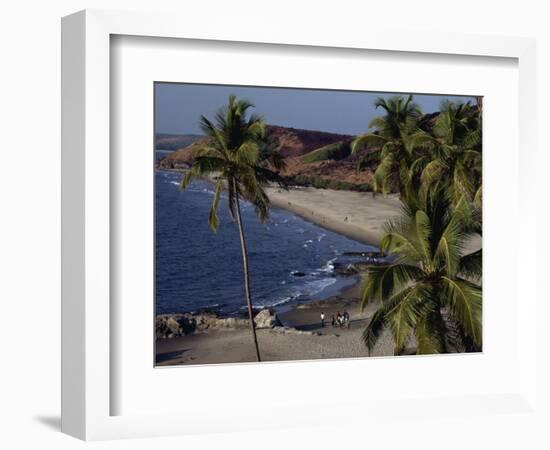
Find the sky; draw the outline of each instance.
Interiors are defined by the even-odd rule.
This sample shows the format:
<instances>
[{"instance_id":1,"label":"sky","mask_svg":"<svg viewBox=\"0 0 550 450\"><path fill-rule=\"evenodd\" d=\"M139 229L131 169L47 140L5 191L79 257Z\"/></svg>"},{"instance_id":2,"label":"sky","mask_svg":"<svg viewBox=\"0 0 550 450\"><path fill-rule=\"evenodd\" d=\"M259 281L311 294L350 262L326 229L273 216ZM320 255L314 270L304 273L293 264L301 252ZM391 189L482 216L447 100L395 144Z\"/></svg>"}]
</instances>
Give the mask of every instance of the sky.
<instances>
[{"instance_id":1,"label":"sky","mask_svg":"<svg viewBox=\"0 0 550 450\"><path fill-rule=\"evenodd\" d=\"M388 97L395 94L389 93L308 89L273 88L172 83L155 83L155 133L184 134L202 134L198 124L201 114L211 119L217 110L227 103L227 99L230 94L249 100L255 105L254 112L263 116L267 124L354 135L366 132L371 119L381 112L375 110L374 102L377 97ZM441 101L445 99L475 102L473 97L426 95L415 94L414 99L424 113L438 111Z\"/></svg>"}]
</instances>

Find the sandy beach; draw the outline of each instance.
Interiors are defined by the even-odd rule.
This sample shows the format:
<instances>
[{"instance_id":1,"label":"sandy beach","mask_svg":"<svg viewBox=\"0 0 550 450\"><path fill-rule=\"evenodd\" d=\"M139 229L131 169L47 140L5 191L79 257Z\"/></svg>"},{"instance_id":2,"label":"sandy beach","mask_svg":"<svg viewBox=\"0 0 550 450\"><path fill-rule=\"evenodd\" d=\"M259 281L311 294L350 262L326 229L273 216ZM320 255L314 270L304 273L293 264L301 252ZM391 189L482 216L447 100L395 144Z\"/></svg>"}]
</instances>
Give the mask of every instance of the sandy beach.
<instances>
[{"instance_id":1,"label":"sandy beach","mask_svg":"<svg viewBox=\"0 0 550 450\"><path fill-rule=\"evenodd\" d=\"M385 196L378 194L374 196L370 193L310 188L292 188L288 190L269 188L267 192L273 205L290 211L305 219L315 223L323 227L346 236L357 241L372 245L378 246L387 220L399 216L401 212L401 203L396 193ZM482 246L481 237L477 236L469 241L465 247L467 253L478 250Z\"/></svg>"},{"instance_id":2,"label":"sandy beach","mask_svg":"<svg viewBox=\"0 0 550 450\"><path fill-rule=\"evenodd\" d=\"M362 333L377 305L370 305L361 313L359 304L360 284L358 283L336 296L323 300L300 305L278 316L283 325L290 328L283 332L273 329L261 329L257 331L263 361L307 360L358 357L369 357L368 352L361 339ZM255 362L255 354L249 329L216 329L172 339L161 339L156 342L157 366L210 364L219 363ZM370 356L393 356L393 343L388 333L384 333ZM350 315L350 328L332 328L331 323L331 315L346 310ZM325 313L325 327L321 327L320 320L321 311Z\"/></svg>"}]
</instances>

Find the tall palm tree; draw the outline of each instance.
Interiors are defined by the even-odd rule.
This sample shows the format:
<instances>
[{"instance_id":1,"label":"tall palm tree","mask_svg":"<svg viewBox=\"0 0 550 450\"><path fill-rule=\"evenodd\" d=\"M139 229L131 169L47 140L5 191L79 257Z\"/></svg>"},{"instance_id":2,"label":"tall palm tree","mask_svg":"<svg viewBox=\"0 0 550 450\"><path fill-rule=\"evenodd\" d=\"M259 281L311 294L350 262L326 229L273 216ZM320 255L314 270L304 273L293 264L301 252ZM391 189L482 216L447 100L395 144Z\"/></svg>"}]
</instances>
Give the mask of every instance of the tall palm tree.
<instances>
[{"instance_id":1,"label":"tall palm tree","mask_svg":"<svg viewBox=\"0 0 550 450\"><path fill-rule=\"evenodd\" d=\"M181 181L180 189L185 189L193 179L209 176L215 178L214 196L208 220L210 226L215 232L220 224L217 212L222 189L227 191L229 213L236 222L239 232L243 264L245 294L250 324L257 360L261 361L253 314L253 308L250 289L247 245L242 222L240 200L245 199L253 205L260 220L265 221L268 217L270 202L264 189L271 181L283 184L283 180L276 171L284 168L284 163L278 154L276 143L266 135L265 125L261 117L247 112L254 105L246 100L238 100L232 94L228 100L228 104L215 114L215 123L201 115L200 127L208 138L207 142L195 150L192 166Z\"/></svg>"},{"instance_id":2,"label":"tall palm tree","mask_svg":"<svg viewBox=\"0 0 550 450\"><path fill-rule=\"evenodd\" d=\"M371 352L384 328L389 328L393 338L395 354L401 354L405 349L408 340L413 334L416 339L418 354L429 354L447 352L451 347L472 351L482 349L482 289L479 283L481 276L481 250L471 254L464 254L464 243L473 232L467 225L468 203L463 199L453 208L443 191L423 198L419 196L416 201L405 205L402 218L387 223L386 230L381 242L381 249L387 253L393 255L394 260L387 265L369 267L362 290L362 309L370 302L378 302L379 306L363 333L363 341Z\"/></svg>"},{"instance_id":3,"label":"tall palm tree","mask_svg":"<svg viewBox=\"0 0 550 450\"><path fill-rule=\"evenodd\" d=\"M392 188L397 186L402 196L405 196L408 169L413 158L412 148L408 143L408 137L418 128L418 121L421 116L420 108L412 101L414 96L410 95L406 98L398 95L387 99L379 98L375 101L375 108L382 108L385 112L384 116L375 117L369 124L369 128L374 130L366 134L358 136L352 143L352 153L356 153L364 149L371 150L359 160L358 166L359 170L373 162L377 161L378 165L373 175L373 191L387 194Z\"/></svg>"},{"instance_id":4,"label":"tall palm tree","mask_svg":"<svg viewBox=\"0 0 550 450\"><path fill-rule=\"evenodd\" d=\"M420 131L413 133L409 139L410 146L417 149L417 159L411 164L409 174L411 178L417 177L425 189L444 187L455 204L463 197L470 201L481 202L482 167L481 130L481 116L479 107L473 106L468 103L455 103L446 101L441 104L441 111L435 120L432 132Z\"/></svg>"}]
</instances>

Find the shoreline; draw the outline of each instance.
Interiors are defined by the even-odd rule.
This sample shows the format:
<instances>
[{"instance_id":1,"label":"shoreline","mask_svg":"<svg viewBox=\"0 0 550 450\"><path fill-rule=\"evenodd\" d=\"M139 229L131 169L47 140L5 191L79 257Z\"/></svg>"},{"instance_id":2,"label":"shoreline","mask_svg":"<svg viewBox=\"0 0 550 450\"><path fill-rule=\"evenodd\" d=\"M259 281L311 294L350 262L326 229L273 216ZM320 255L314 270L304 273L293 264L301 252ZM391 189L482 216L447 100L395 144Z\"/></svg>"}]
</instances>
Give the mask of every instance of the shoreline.
<instances>
[{"instance_id":1,"label":"shoreline","mask_svg":"<svg viewBox=\"0 0 550 450\"><path fill-rule=\"evenodd\" d=\"M283 303L276 303L272 305L253 306L253 310L257 312L268 309L274 311L279 317L295 309L301 309L306 308L311 304L319 304L326 301L343 296L355 289L361 284L361 274L347 275L341 275L337 274L333 277L337 280L332 284L325 287L320 291L313 294L302 294ZM184 310L164 312L155 312L155 317L186 315L215 314L222 319L240 319L244 318L248 321L248 314L246 310L242 310L231 312L224 312L218 309L215 305L188 310Z\"/></svg>"},{"instance_id":2,"label":"shoreline","mask_svg":"<svg viewBox=\"0 0 550 450\"><path fill-rule=\"evenodd\" d=\"M321 227L367 245L378 247L384 231L385 223L393 218L397 218L401 215L402 205L397 194L390 194L386 196L379 194L375 196L369 193L350 191L338 191L327 189L292 187L286 190L269 186L266 191L273 206L290 212ZM466 253L471 253L482 248L482 236L475 236L465 243L464 249Z\"/></svg>"},{"instance_id":3,"label":"shoreline","mask_svg":"<svg viewBox=\"0 0 550 450\"><path fill-rule=\"evenodd\" d=\"M384 197L378 195L373 197L371 193L363 193L351 191L338 191L326 189L292 187L286 190L270 187L265 190L273 206L293 213L302 218L328 230L370 246L378 247L383 231L384 222L389 218L399 216L401 209L401 204L395 193Z\"/></svg>"},{"instance_id":4,"label":"shoreline","mask_svg":"<svg viewBox=\"0 0 550 450\"><path fill-rule=\"evenodd\" d=\"M379 247L386 221L401 216L402 206L398 194L390 194L386 195L352 191L340 191L334 190L292 186L287 190L276 187L269 187L265 189L272 206L288 211L323 228L369 246ZM482 236L475 236L465 243L464 250L468 253L472 253L482 248ZM183 173L187 170L179 169L156 168L155 170Z\"/></svg>"},{"instance_id":5,"label":"shoreline","mask_svg":"<svg viewBox=\"0 0 550 450\"><path fill-rule=\"evenodd\" d=\"M359 279L354 285L346 288L340 293L329 298L296 305L287 312L281 313L278 317L283 326L257 329L257 334L262 358L264 362L351 358L361 358L373 356L393 356L393 342L388 331L382 334L374 350L369 354L361 338L364 329L378 305L371 304L367 306L364 311L360 310L360 284ZM256 362L250 331L247 326L234 328L213 329L180 337L157 340L155 346L156 361L154 366L201 365L246 362ZM331 327L331 315L345 311L350 314L350 327ZM325 326L321 327L320 318L321 311L325 313Z\"/></svg>"},{"instance_id":6,"label":"shoreline","mask_svg":"<svg viewBox=\"0 0 550 450\"><path fill-rule=\"evenodd\" d=\"M391 194L386 196L378 195L374 196L370 193L349 191L340 191L307 187L292 187L287 190L275 187L267 187L266 191L273 207L282 209L320 227L368 246L378 247L386 221L401 214L402 206L397 194ZM279 312L284 313L300 304L313 302L337 296L347 289L350 283L343 282L340 288L330 285L319 292L306 298L294 298L283 304L266 306ZM464 249L469 253L478 250L481 246L481 237L469 241ZM155 170L183 173L181 169L162 169ZM350 276L334 274L336 278L344 281ZM172 313L177 314L182 312L178 311Z\"/></svg>"},{"instance_id":7,"label":"shoreline","mask_svg":"<svg viewBox=\"0 0 550 450\"><path fill-rule=\"evenodd\" d=\"M366 245L378 247L384 224L388 218L400 216L401 204L396 194L390 194L385 197L378 194L373 197L372 193L349 191L339 191L306 187L290 187L288 191L277 187L267 187L266 191L272 206L288 211L304 219L330 231L334 232ZM187 170L176 168L158 168L154 170L183 174ZM213 182L206 177L205 181Z\"/></svg>"}]
</instances>

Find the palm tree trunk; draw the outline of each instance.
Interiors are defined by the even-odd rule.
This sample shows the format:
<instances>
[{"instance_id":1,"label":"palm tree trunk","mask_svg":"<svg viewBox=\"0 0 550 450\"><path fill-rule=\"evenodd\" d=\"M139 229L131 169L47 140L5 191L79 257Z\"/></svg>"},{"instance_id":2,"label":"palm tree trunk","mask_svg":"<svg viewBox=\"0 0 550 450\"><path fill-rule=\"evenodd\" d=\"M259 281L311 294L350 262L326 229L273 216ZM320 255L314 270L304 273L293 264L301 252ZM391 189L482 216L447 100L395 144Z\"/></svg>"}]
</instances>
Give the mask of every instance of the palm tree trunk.
<instances>
[{"instance_id":1,"label":"palm tree trunk","mask_svg":"<svg viewBox=\"0 0 550 450\"><path fill-rule=\"evenodd\" d=\"M243 262L243 266L245 290L247 304L250 324L256 352L257 360L259 363L261 360L257 338L250 292L249 279L248 257L246 243L241 218L239 197L235 180L234 182L234 187L236 206L236 215L240 238Z\"/></svg>"}]
</instances>

